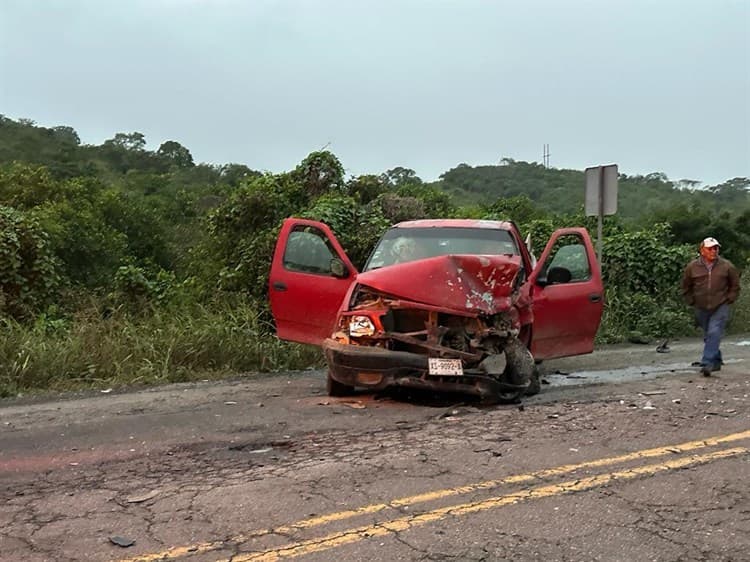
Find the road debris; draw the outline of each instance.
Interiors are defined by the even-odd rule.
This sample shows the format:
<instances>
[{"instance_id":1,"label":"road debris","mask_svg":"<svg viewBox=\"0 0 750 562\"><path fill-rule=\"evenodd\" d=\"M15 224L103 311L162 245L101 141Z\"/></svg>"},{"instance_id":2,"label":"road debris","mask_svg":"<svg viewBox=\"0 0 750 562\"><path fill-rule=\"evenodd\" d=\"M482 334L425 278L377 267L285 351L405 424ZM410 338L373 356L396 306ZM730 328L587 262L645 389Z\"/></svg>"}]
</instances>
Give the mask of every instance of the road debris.
<instances>
[{"instance_id":1,"label":"road debris","mask_svg":"<svg viewBox=\"0 0 750 562\"><path fill-rule=\"evenodd\" d=\"M645 396L663 395L666 394L666 391L660 390L656 390L654 391L645 391L638 393Z\"/></svg>"},{"instance_id":2,"label":"road debris","mask_svg":"<svg viewBox=\"0 0 750 562\"><path fill-rule=\"evenodd\" d=\"M127 538L120 536L114 535L116 536L109 536L109 540L111 543L121 547L126 548L134 545L136 541L133 539Z\"/></svg>"},{"instance_id":3,"label":"road debris","mask_svg":"<svg viewBox=\"0 0 750 562\"><path fill-rule=\"evenodd\" d=\"M451 409L444 412L438 416L438 418L449 419L456 419L456 415L457 417L461 412L460 410L456 409Z\"/></svg>"},{"instance_id":4,"label":"road debris","mask_svg":"<svg viewBox=\"0 0 750 562\"><path fill-rule=\"evenodd\" d=\"M157 496L161 491L157 489L144 494L130 496L126 500L127 503L142 503L151 499Z\"/></svg>"},{"instance_id":5,"label":"road debris","mask_svg":"<svg viewBox=\"0 0 750 562\"><path fill-rule=\"evenodd\" d=\"M646 401L645 405L643 407L644 410L653 410L657 408L649 401Z\"/></svg>"},{"instance_id":6,"label":"road debris","mask_svg":"<svg viewBox=\"0 0 750 562\"><path fill-rule=\"evenodd\" d=\"M365 409L366 405L363 403L359 401L356 401L352 402L342 402L342 404L354 409Z\"/></svg>"}]
</instances>

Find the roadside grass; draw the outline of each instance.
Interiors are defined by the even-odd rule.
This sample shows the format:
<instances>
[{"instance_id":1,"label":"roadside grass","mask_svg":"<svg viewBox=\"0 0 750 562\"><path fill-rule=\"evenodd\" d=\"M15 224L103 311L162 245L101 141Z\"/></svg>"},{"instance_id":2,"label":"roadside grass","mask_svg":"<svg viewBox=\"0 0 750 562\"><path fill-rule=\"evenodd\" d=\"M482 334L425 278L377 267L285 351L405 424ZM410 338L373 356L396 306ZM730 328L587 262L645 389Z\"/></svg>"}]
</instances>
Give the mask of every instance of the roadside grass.
<instances>
[{"instance_id":1,"label":"roadside grass","mask_svg":"<svg viewBox=\"0 0 750 562\"><path fill-rule=\"evenodd\" d=\"M102 314L100 306L93 302L69 318L49 318L42 316L33 324L25 325L9 321L0 322L0 397L43 391L63 391L97 388L146 385L223 378L241 373L304 368L323 364L321 352L315 347L291 344L277 340L260 307L250 300L218 301L209 305L192 304L155 309L141 314L129 314L121 309Z\"/></svg>"},{"instance_id":2,"label":"roadside grass","mask_svg":"<svg viewBox=\"0 0 750 562\"><path fill-rule=\"evenodd\" d=\"M191 299L160 305L130 303L114 309L105 308L103 301L90 300L70 307L78 312L67 314L54 310L41 315L30 325L0 318L0 397L49 392L140 386L238 376L257 376L263 372L303 369L324 364L322 353L315 347L286 343L276 338L264 303L236 296L223 296L206 305ZM640 294L623 296L608 290L604 314L597 338L597 344L625 342L648 343L661 339L701 335L693 323L692 313L674 294L659 296ZM750 274L742 278L742 293L735 306L727 332L734 334L748 333L750 329Z\"/></svg>"}]
</instances>

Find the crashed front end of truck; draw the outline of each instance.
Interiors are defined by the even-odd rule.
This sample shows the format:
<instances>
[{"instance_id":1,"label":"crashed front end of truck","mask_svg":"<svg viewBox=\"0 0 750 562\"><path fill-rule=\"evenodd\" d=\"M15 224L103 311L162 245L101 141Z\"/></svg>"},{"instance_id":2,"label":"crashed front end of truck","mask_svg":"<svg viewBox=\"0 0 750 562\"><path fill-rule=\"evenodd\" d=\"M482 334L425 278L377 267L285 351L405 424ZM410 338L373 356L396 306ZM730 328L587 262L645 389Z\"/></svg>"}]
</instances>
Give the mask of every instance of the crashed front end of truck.
<instances>
[{"instance_id":1,"label":"crashed front end of truck","mask_svg":"<svg viewBox=\"0 0 750 562\"><path fill-rule=\"evenodd\" d=\"M323 344L329 368L328 389L332 395L346 395L356 387L375 389L397 386L473 394L485 401L513 401L525 394L538 393L538 378L535 373L533 358L522 340L521 317L530 317L530 303L522 290L524 279L520 257L508 255L445 255L387 267L360 274L348 297L347 305L339 315L335 332Z\"/></svg>"}]
</instances>

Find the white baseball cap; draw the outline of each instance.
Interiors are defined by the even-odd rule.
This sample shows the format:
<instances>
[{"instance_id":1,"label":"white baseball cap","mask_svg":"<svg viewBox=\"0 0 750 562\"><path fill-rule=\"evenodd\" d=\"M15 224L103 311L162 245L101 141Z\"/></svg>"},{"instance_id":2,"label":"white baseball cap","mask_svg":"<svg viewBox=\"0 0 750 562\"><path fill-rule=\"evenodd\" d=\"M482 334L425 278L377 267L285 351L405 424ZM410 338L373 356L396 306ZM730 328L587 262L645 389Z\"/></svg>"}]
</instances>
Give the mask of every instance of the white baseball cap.
<instances>
[{"instance_id":1,"label":"white baseball cap","mask_svg":"<svg viewBox=\"0 0 750 562\"><path fill-rule=\"evenodd\" d=\"M706 237L702 242L702 246L708 248L716 246L721 246L719 242L715 238L711 237Z\"/></svg>"}]
</instances>

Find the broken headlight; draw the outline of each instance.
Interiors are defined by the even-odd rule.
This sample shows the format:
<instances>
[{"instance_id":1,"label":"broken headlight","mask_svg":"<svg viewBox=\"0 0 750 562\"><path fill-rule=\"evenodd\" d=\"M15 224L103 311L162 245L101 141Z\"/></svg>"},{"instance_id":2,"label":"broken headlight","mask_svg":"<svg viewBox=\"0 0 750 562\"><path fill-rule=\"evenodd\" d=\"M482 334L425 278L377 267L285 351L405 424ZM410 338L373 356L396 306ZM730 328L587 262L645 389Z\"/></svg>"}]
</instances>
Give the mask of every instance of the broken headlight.
<instances>
[{"instance_id":1,"label":"broken headlight","mask_svg":"<svg viewBox=\"0 0 750 562\"><path fill-rule=\"evenodd\" d=\"M348 332L351 337L356 337L371 336L375 334L375 326L370 318L365 315L354 315L349 318L349 323Z\"/></svg>"}]
</instances>

